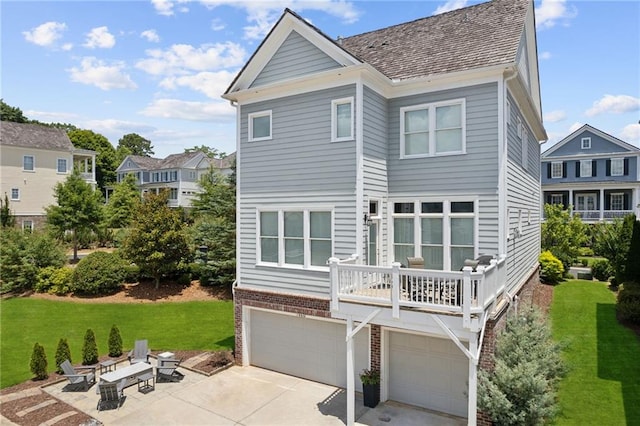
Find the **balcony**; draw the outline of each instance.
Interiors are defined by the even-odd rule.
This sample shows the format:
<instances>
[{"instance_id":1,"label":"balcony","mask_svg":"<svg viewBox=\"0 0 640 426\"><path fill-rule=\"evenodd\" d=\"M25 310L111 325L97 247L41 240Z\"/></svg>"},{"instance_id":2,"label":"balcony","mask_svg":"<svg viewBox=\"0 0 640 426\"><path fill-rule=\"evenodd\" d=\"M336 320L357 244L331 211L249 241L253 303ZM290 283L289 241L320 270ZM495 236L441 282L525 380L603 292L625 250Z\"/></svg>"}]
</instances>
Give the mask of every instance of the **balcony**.
<instances>
[{"instance_id":1,"label":"balcony","mask_svg":"<svg viewBox=\"0 0 640 426\"><path fill-rule=\"evenodd\" d=\"M402 268L398 262L388 266L373 266L354 264L354 258L341 261L335 258L330 259L331 301L331 310L338 310L341 302L375 305L390 308L394 318L399 318L401 309L421 309L440 313L462 315L464 327L469 327L471 315L483 313L505 289L506 277L506 256L499 259L492 259L489 266L478 266L475 271L470 267L466 267L461 271L448 271Z\"/></svg>"},{"instance_id":2,"label":"balcony","mask_svg":"<svg viewBox=\"0 0 640 426\"><path fill-rule=\"evenodd\" d=\"M612 220L618 218L624 218L625 216L633 213L633 210L574 210L573 214L580 217L583 221L588 222L600 221L605 220Z\"/></svg>"}]
</instances>

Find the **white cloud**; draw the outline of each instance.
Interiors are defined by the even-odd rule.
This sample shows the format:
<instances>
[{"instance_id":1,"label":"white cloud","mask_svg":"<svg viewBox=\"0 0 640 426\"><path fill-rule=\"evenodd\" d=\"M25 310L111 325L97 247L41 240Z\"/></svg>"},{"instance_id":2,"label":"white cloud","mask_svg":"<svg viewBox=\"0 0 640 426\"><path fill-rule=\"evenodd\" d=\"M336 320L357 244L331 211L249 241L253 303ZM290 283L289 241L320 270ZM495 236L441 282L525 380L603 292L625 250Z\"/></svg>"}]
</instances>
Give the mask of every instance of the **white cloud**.
<instances>
[{"instance_id":1,"label":"white cloud","mask_svg":"<svg viewBox=\"0 0 640 426\"><path fill-rule=\"evenodd\" d=\"M51 21L40 25L29 31L25 31L22 33L27 41L40 46L47 47L52 47L58 39L62 37L62 32L67 29L66 23Z\"/></svg>"},{"instance_id":2,"label":"white cloud","mask_svg":"<svg viewBox=\"0 0 640 426\"><path fill-rule=\"evenodd\" d=\"M570 126L567 134L568 134L572 133L580 128L584 125L584 123L576 122Z\"/></svg>"},{"instance_id":3,"label":"white cloud","mask_svg":"<svg viewBox=\"0 0 640 426\"><path fill-rule=\"evenodd\" d=\"M164 75L169 76L179 74L184 75L191 71L209 71L243 65L247 54L243 47L236 43L228 42L201 46L197 48L190 45L182 44L173 45L168 50L154 49L145 51L149 58L137 61L136 67L152 75Z\"/></svg>"},{"instance_id":4,"label":"white cloud","mask_svg":"<svg viewBox=\"0 0 640 426\"><path fill-rule=\"evenodd\" d=\"M359 19L361 12L355 7L353 2L341 0L319 0L315 1L295 0L279 0L260 2L249 0L201 0L200 2L209 8L213 8L224 5L231 6L244 10L247 14L247 20L250 25L244 27L245 35L245 39L251 39L258 40L263 38L273 26L277 20L281 15L283 10L287 7L300 13L306 10L321 11L337 18L347 24L355 22Z\"/></svg>"},{"instance_id":5,"label":"white cloud","mask_svg":"<svg viewBox=\"0 0 640 426\"><path fill-rule=\"evenodd\" d=\"M546 51L540 53L539 58L542 60L547 60L551 58L552 56L552 54L550 52Z\"/></svg>"},{"instance_id":6,"label":"white cloud","mask_svg":"<svg viewBox=\"0 0 640 426\"><path fill-rule=\"evenodd\" d=\"M152 42L159 42L160 38L157 33L154 29L149 29L151 30L146 30L141 33L141 37L146 39L147 41Z\"/></svg>"},{"instance_id":7,"label":"white cloud","mask_svg":"<svg viewBox=\"0 0 640 426\"><path fill-rule=\"evenodd\" d=\"M177 4L186 3L191 0L151 0L152 3L157 13L164 16L170 16L174 15L174 8ZM181 6L177 8L178 12L186 13L189 9L185 6Z\"/></svg>"},{"instance_id":8,"label":"white cloud","mask_svg":"<svg viewBox=\"0 0 640 426\"><path fill-rule=\"evenodd\" d=\"M69 51L73 48L73 44L71 43L66 43L61 46L61 49L65 51Z\"/></svg>"},{"instance_id":9,"label":"white cloud","mask_svg":"<svg viewBox=\"0 0 640 426\"><path fill-rule=\"evenodd\" d=\"M218 18L216 18L211 21L211 29L214 31L220 31L224 29L225 27L225 22Z\"/></svg>"},{"instance_id":10,"label":"white cloud","mask_svg":"<svg viewBox=\"0 0 640 426\"><path fill-rule=\"evenodd\" d=\"M54 122L67 123L76 120L78 117L78 115L74 113L54 112L31 110L24 111L24 115L30 118L43 122Z\"/></svg>"},{"instance_id":11,"label":"white cloud","mask_svg":"<svg viewBox=\"0 0 640 426\"><path fill-rule=\"evenodd\" d=\"M176 77L166 77L159 85L166 89L175 89L179 86L183 87L187 87L193 90L200 92L213 99L219 99L221 93L225 91L235 76L236 72L221 71L216 72L203 72L192 75Z\"/></svg>"},{"instance_id":12,"label":"white cloud","mask_svg":"<svg viewBox=\"0 0 640 426\"><path fill-rule=\"evenodd\" d=\"M235 116L235 109L226 102L213 102L209 103L190 101L186 101L175 99L156 99L143 110L139 113L146 116L170 119L180 119L194 121L211 121L225 122L231 119Z\"/></svg>"},{"instance_id":13,"label":"white cloud","mask_svg":"<svg viewBox=\"0 0 640 426\"><path fill-rule=\"evenodd\" d=\"M553 123L558 122L564 120L567 116L565 111L561 110L557 110L546 113L544 116L544 121L550 122Z\"/></svg>"},{"instance_id":14,"label":"white cloud","mask_svg":"<svg viewBox=\"0 0 640 426\"><path fill-rule=\"evenodd\" d=\"M87 34L87 38L84 46L91 49L98 48L111 48L116 44L115 37L108 31L108 27L103 26L94 28Z\"/></svg>"},{"instance_id":15,"label":"white cloud","mask_svg":"<svg viewBox=\"0 0 640 426\"><path fill-rule=\"evenodd\" d=\"M640 143L640 123L636 124L632 124L625 126L620 134L620 137L622 140L636 144Z\"/></svg>"},{"instance_id":16,"label":"white cloud","mask_svg":"<svg viewBox=\"0 0 640 426\"><path fill-rule=\"evenodd\" d=\"M613 113L618 114L640 110L640 98L636 98L628 95L607 95L609 94L603 96L600 100L594 102L591 108L586 111L585 114L590 117L605 113Z\"/></svg>"},{"instance_id":17,"label":"white cloud","mask_svg":"<svg viewBox=\"0 0 640 426\"><path fill-rule=\"evenodd\" d=\"M103 120L88 120L84 122L84 125L98 133L112 135L119 135L118 138L125 134L134 133L140 134L142 137L144 133L152 132L157 129L149 124L136 122L112 119L107 119Z\"/></svg>"},{"instance_id":18,"label":"white cloud","mask_svg":"<svg viewBox=\"0 0 640 426\"><path fill-rule=\"evenodd\" d=\"M468 0L447 0L446 3L440 6L435 10L433 14L435 15L440 14L454 10L462 8L467 6Z\"/></svg>"},{"instance_id":19,"label":"white cloud","mask_svg":"<svg viewBox=\"0 0 640 426\"><path fill-rule=\"evenodd\" d=\"M72 81L96 86L105 91L113 89L134 89L138 86L133 82L128 74L124 73L125 64L122 62L114 62L109 66L103 61L99 60L94 57L84 57L81 62L80 67L74 67L68 70L70 73Z\"/></svg>"},{"instance_id":20,"label":"white cloud","mask_svg":"<svg viewBox=\"0 0 640 426\"><path fill-rule=\"evenodd\" d=\"M578 15L575 7L567 8L566 0L542 0L539 7L535 8L536 28L550 28L556 25L559 20L563 21L565 25L568 25L568 21Z\"/></svg>"}]
</instances>

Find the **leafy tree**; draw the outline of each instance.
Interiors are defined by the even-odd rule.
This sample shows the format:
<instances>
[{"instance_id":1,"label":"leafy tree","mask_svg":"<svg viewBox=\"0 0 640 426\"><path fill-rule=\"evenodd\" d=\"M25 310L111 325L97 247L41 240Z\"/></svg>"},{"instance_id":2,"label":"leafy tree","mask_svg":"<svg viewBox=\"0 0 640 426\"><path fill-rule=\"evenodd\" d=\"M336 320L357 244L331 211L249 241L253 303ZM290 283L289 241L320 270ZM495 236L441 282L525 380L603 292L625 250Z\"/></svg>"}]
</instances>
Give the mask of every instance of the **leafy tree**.
<instances>
[{"instance_id":1,"label":"leafy tree","mask_svg":"<svg viewBox=\"0 0 640 426\"><path fill-rule=\"evenodd\" d=\"M161 278L177 271L180 262L188 259L190 253L180 212L167 206L169 191L163 191L159 194L147 194L136 210L129 234L125 240L123 246L124 256L140 267L140 273L153 278L157 290Z\"/></svg>"},{"instance_id":2,"label":"leafy tree","mask_svg":"<svg viewBox=\"0 0 640 426\"><path fill-rule=\"evenodd\" d=\"M135 133L131 133L123 136L118 142L117 151L119 162L121 162L128 155L146 156L150 157L154 154L153 147L150 140L148 140L141 136Z\"/></svg>"},{"instance_id":3,"label":"leafy tree","mask_svg":"<svg viewBox=\"0 0 640 426\"><path fill-rule=\"evenodd\" d=\"M624 282L625 274L625 270L635 219L635 215L629 215L622 219L617 219L610 223L601 224L598 228L594 245L594 252L608 259L613 272L615 281L611 281L615 285Z\"/></svg>"},{"instance_id":4,"label":"leafy tree","mask_svg":"<svg viewBox=\"0 0 640 426\"><path fill-rule=\"evenodd\" d=\"M546 204L544 208L546 220L542 225L541 236L541 246L543 251L549 251L562 262L565 270L568 270L571 265L578 256L580 247L586 242L587 238L584 225L579 216L572 216L569 210L565 210L562 205L554 205Z\"/></svg>"},{"instance_id":5,"label":"leafy tree","mask_svg":"<svg viewBox=\"0 0 640 426\"><path fill-rule=\"evenodd\" d=\"M24 115L21 109L17 107L13 107L5 103L3 99L0 99L0 120L5 121L21 123L28 123L29 119Z\"/></svg>"},{"instance_id":6,"label":"leafy tree","mask_svg":"<svg viewBox=\"0 0 640 426\"><path fill-rule=\"evenodd\" d=\"M117 357L123 354L123 344L121 336L118 328L116 325L112 325L109 336L108 342L109 352L109 356L113 357Z\"/></svg>"},{"instance_id":7,"label":"leafy tree","mask_svg":"<svg viewBox=\"0 0 640 426\"><path fill-rule=\"evenodd\" d=\"M36 380L45 380L48 376L47 369L47 365L48 365L45 351L42 345L35 343L34 345L30 362L30 370L35 376Z\"/></svg>"},{"instance_id":8,"label":"leafy tree","mask_svg":"<svg viewBox=\"0 0 640 426\"><path fill-rule=\"evenodd\" d=\"M74 147L97 151L96 162L96 180L99 188L104 191L105 186L116 181L116 170L119 165L115 149L106 137L90 130L72 130L67 133Z\"/></svg>"},{"instance_id":9,"label":"leafy tree","mask_svg":"<svg viewBox=\"0 0 640 426\"><path fill-rule=\"evenodd\" d=\"M0 223L1 227L5 228L10 227L15 227L15 217L11 213L8 196L5 192L4 202L0 198Z\"/></svg>"},{"instance_id":10,"label":"leafy tree","mask_svg":"<svg viewBox=\"0 0 640 426\"><path fill-rule=\"evenodd\" d=\"M65 360L69 360L71 363L71 353L70 348L68 344L67 339L60 338L55 354L56 372L63 375L63 371L60 366Z\"/></svg>"},{"instance_id":11,"label":"leafy tree","mask_svg":"<svg viewBox=\"0 0 640 426\"><path fill-rule=\"evenodd\" d=\"M635 216L633 216L633 225L632 236L629 245L626 258L625 281L631 281L640 284L640 221L636 220Z\"/></svg>"},{"instance_id":12,"label":"leafy tree","mask_svg":"<svg viewBox=\"0 0 640 426\"><path fill-rule=\"evenodd\" d=\"M79 234L90 230L97 231L103 216L101 193L94 190L91 185L82 179L76 168L73 173L63 182L58 182L54 188L54 194L57 204L46 207L47 223L61 235L66 231L71 231L74 251L73 259L77 261L78 240Z\"/></svg>"},{"instance_id":13,"label":"leafy tree","mask_svg":"<svg viewBox=\"0 0 640 426\"><path fill-rule=\"evenodd\" d=\"M185 153L188 153L200 151L204 153L208 157L213 159L218 158L223 158L227 156L226 153L222 152L215 148L209 147L205 145L201 145L199 146L195 146L191 148L185 148Z\"/></svg>"},{"instance_id":14,"label":"leafy tree","mask_svg":"<svg viewBox=\"0 0 640 426\"><path fill-rule=\"evenodd\" d=\"M113 193L110 197L105 209L107 225L110 228L118 228L127 227L131 221L135 209L140 200L140 192L136 185L136 179L133 174L127 174L124 180L115 185Z\"/></svg>"},{"instance_id":15,"label":"leafy tree","mask_svg":"<svg viewBox=\"0 0 640 426\"><path fill-rule=\"evenodd\" d=\"M98 350L96 342L96 338L94 333L92 329L87 329L84 337L84 341L82 349L82 355L83 359L82 364L87 365L96 364L98 361Z\"/></svg>"}]
</instances>

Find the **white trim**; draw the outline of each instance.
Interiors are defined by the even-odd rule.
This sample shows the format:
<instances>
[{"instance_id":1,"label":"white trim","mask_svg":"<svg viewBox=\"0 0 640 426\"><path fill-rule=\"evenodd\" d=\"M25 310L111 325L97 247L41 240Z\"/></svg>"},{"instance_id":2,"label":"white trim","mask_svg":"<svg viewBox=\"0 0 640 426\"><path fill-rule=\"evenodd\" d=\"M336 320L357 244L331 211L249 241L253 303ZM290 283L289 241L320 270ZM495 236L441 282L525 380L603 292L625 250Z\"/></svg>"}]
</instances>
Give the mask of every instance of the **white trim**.
<instances>
[{"instance_id":1,"label":"white trim","mask_svg":"<svg viewBox=\"0 0 640 426\"><path fill-rule=\"evenodd\" d=\"M610 158L610 176L615 177L625 176L624 175L624 162L625 158L624 157L620 157L618 158ZM620 173L618 173L614 174L614 161L615 159L617 163L620 163Z\"/></svg>"},{"instance_id":2,"label":"white trim","mask_svg":"<svg viewBox=\"0 0 640 426\"><path fill-rule=\"evenodd\" d=\"M551 162L551 179L559 179L563 178L564 174L564 163L561 161L555 161ZM554 165L558 165L559 164L560 166L560 172L559 176L556 176L554 172Z\"/></svg>"},{"instance_id":3,"label":"white trim","mask_svg":"<svg viewBox=\"0 0 640 426\"><path fill-rule=\"evenodd\" d=\"M336 142L349 141L354 140L354 97L348 97L346 98L336 99L331 101L331 142ZM346 104L350 104L350 135L341 137L338 137L337 133L338 131L338 127L337 106Z\"/></svg>"},{"instance_id":4,"label":"white trim","mask_svg":"<svg viewBox=\"0 0 640 426\"><path fill-rule=\"evenodd\" d=\"M240 285L242 281L241 270L241 258L240 254L241 242L241 233L239 232L241 221L241 197L242 193L241 188L241 173L238 172L241 170L241 142L240 144L241 136L241 106L237 104L231 103L231 105L235 107L236 111L236 155L235 159L236 167L236 211L235 215L236 221L236 239L235 237L236 245L236 285Z\"/></svg>"},{"instance_id":5,"label":"white trim","mask_svg":"<svg viewBox=\"0 0 640 426\"><path fill-rule=\"evenodd\" d=\"M356 82L356 124L355 146L356 164L355 200L356 204L355 212L356 236L356 253L360 255L357 263L367 263L363 257L364 250L364 227L363 223L364 209L363 205L365 201L364 196L364 146L363 133L364 127L363 120L364 98L364 90L362 81Z\"/></svg>"},{"instance_id":6,"label":"white trim","mask_svg":"<svg viewBox=\"0 0 640 426\"><path fill-rule=\"evenodd\" d=\"M586 124L581 127L566 137L544 152L541 156L544 159L557 150L574 139L583 132L588 131L606 140L627 150L627 153L617 153L621 155L640 152L640 148L623 141L605 133L587 124Z\"/></svg>"},{"instance_id":7,"label":"white trim","mask_svg":"<svg viewBox=\"0 0 640 426\"><path fill-rule=\"evenodd\" d=\"M587 149L591 149L591 137L584 137L582 138L581 139L581 149L583 150Z\"/></svg>"},{"instance_id":8,"label":"white trim","mask_svg":"<svg viewBox=\"0 0 640 426\"><path fill-rule=\"evenodd\" d=\"M585 160L580 160L580 170L579 177L583 178L584 177L592 177L593 175L593 160L587 159ZM588 173L586 173L586 172L588 168Z\"/></svg>"},{"instance_id":9,"label":"white trim","mask_svg":"<svg viewBox=\"0 0 640 426\"><path fill-rule=\"evenodd\" d=\"M248 114L248 142L260 141L265 140L271 140L273 137L273 129L272 110L264 110L266 111L261 111ZM269 118L269 135L267 136L257 138L253 137L253 119L257 118L266 117L267 115Z\"/></svg>"},{"instance_id":10,"label":"white trim","mask_svg":"<svg viewBox=\"0 0 640 426\"><path fill-rule=\"evenodd\" d=\"M36 168L36 160L35 155L23 155L22 167L22 171L27 172L35 172ZM32 169L26 169L25 166L25 160L28 156L29 157L32 159Z\"/></svg>"},{"instance_id":11,"label":"white trim","mask_svg":"<svg viewBox=\"0 0 640 426\"><path fill-rule=\"evenodd\" d=\"M56 160L56 173L59 174L67 174L69 171L68 163L68 159L66 158L58 157ZM65 166L65 170L64 171L60 171L59 167L60 163L60 161L64 161Z\"/></svg>"},{"instance_id":12,"label":"white trim","mask_svg":"<svg viewBox=\"0 0 640 426\"><path fill-rule=\"evenodd\" d=\"M13 188L10 188L10 201L20 201L20 192L21 194L20 188L15 187L11 187ZM17 196L15 199L13 196L13 191L16 190L17 192Z\"/></svg>"},{"instance_id":13,"label":"white trim","mask_svg":"<svg viewBox=\"0 0 640 426\"><path fill-rule=\"evenodd\" d=\"M30 233L31 232L34 230L34 225L32 220L23 220L21 225L22 231L26 231L24 230L28 228L24 226L28 223L30 225L28 229Z\"/></svg>"}]
</instances>

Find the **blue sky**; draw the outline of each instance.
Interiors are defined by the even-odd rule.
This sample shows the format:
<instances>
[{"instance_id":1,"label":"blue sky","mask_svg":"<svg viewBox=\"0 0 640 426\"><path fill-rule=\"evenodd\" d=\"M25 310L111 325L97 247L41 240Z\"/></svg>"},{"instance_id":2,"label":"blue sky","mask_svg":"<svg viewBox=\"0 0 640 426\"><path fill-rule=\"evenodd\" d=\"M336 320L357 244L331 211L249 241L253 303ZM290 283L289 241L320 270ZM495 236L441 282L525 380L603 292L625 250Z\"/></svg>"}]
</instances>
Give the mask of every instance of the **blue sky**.
<instances>
[{"instance_id":1,"label":"blue sky","mask_svg":"<svg viewBox=\"0 0 640 426\"><path fill-rule=\"evenodd\" d=\"M253 1L198 0L80 1L1 1L0 5L1 23L1 96L8 105L19 107L30 118L46 122L65 122L103 134L115 145L126 133L137 133L152 141L156 156L162 157L202 144L230 153L235 150L235 109L219 97L287 6L332 37L353 35L480 2L461 0L437 1L373 1L319 0L309 2L293 0ZM536 5L537 35L544 121L549 137L544 150L585 123L640 147L640 1L593 1L537 0Z\"/></svg>"}]
</instances>

